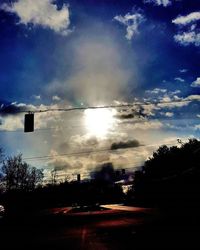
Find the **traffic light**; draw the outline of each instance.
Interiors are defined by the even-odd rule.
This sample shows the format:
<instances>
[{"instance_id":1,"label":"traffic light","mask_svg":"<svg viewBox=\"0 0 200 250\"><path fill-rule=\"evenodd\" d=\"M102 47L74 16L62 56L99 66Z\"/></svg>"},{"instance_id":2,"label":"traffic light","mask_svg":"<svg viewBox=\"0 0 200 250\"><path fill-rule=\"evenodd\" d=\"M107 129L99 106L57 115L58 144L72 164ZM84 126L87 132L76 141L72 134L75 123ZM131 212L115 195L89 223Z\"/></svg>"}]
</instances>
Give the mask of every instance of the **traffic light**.
<instances>
[{"instance_id":1,"label":"traffic light","mask_svg":"<svg viewBox=\"0 0 200 250\"><path fill-rule=\"evenodd\" d=\"M24 132L33 132L34 130L34 114L32 113L28 113L30 114L25 114L24 123Z\"/></svg>"}]
</instances>

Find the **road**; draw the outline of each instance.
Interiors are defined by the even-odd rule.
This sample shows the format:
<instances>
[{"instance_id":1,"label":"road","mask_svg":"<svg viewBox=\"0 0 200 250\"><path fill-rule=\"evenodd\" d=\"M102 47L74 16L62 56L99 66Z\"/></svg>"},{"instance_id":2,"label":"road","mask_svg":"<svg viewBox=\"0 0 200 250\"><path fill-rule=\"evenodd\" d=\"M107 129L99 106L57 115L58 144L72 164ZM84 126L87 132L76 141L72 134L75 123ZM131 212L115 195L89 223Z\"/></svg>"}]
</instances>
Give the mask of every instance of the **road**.
<instances>
[{"instance_id":1,"label":"road","mask_svg":"<svg viewBox=\"0 0 200 250\"><path fill-rule=\"evenodd\" d=\"M132 240L135 236L136 230L142 225L148 221L151 216L146 214L145 208L138 208L124 207L121 205L104 205L98 211L83 211L68 207L48 209L43 211L36 215L27 215L24 217L5 219L0 225L1 244L5 247L0 249L27 249L31 246L36 248L41 247L46 248L63 249L63 248L72 250L75 249L101 250L112 249L128 249L128 245L125 247L128 238Z\"/></svg>"},{"instance_id":2,"label":"road","mask_svg":"<svg viewBox=\"0 0 200 250\"><path fill-rule=\"evenodd\" d=\"M90 211L84 212L77 210L67 207L55 209L48 211L58 218L63 218L61 219L67 223L59 224L59 228L48 233L48 239L44 238L39 241L45 245L48 241L48 245L54 246L62 248L64 246L70 249L106 250L109 249L132 249L132 245L128 244L134 240L137 230L143 225L151 221L153 211L149 209L124 206L120 205L103 205L100 207L104 210L98 211Z\"/></svg>"},{"instance_id":3,"label":"road","mask_svg":"<svg viewBox=\"0 0 200 250\"><path fill-rule=\"evenodd\" d=\"M48 209L39 214L11 219L6 219L0 223L0 235L1 249L45 249L62 249L77 250L81 249L86 250L100 250L159 249L170 249L178 244L180 250L182 246L191 246L183 249L193 249L190 243L199 243L195 239L196 233L190 233L193 227L187 228L184 232L184 226L180 226L181 220L172 225L172 220L167 219L161 222L157 212L151 209L142 208L117 205L103 205L101 211L84 211L74 210L68 207Z\"/></svg>"}]
</instances>

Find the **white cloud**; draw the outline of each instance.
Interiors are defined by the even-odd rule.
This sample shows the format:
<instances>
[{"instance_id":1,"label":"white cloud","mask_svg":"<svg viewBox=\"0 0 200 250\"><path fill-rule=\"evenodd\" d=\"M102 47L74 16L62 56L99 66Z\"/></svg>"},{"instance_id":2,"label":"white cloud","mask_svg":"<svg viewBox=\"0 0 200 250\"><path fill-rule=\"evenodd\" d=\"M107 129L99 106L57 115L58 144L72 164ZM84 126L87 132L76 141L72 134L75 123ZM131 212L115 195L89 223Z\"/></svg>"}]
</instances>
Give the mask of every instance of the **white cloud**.
<instances>
[{"instance_id":1,"label":"white cloud","mask_svg":"<svg viewBox=\"0 0 200 250\"><path fill-rule=\"evenodd\" d=\"M180 73L185 73L189 70L185 69L180 69L180 71L179 69Z\"/></svg>"},{"instance_id":2,"label":"white cloud","mask_svg":"<svg viewBox=\"0 0 200 250\"><path fill-rule=\"evenodd\" d=\"M179 16L173 20L172 19L172 23L176 24L177 25L187 25L189 24L197 21L200 20L200 11L198 12L193 12L185 16Z\"/></svg>"},{"instance_id":3,"label":"white cloud","mask_svg":"<svg viewBox=\"0 0 200 250\"><path fill-rule=\"evenodd\" d=\"M174 113L170 112L166 112L165 115L167 117L173 117L174 115Z\"/></svg>"},{"instance_id":4,"label":"white cloud","mask_svg":"<svg viewBox=\"0 0 200 250\"><path fill-rule=\"evenodd\" d=\"M174 80L181 82L185 82L185 80L184 79L180 77L176 77Z\"/></svg>"},{"instance_id":5,"label":"white cloud","mask_svg":"<svg viewBox=\"0 0 200 250\"><path fill-rule=\"evenodd\" d=\"M144 0L144 3L154 3L156 5L160 6L161 5L165 7L169 6L170 4L171 6L171 0Z\"/></svg>"},{"instance_id":6,"label":"white cloud","mask_svg":"<svg viewBox=\"0 0 200 250\"><path fill-rule=\"evenodd\" d=\"M20 129L24 128L23 127L23 118L22 116L18 116L12 117L14 116L9 116L5 118L4 118L0 127L0 130L10 131L14 131Z\"/></svg>"},{"instance_id":7,"label":"white cloud","mask_svg":"<svg viewBox=\"0 0 200 250\"><path fill-rule=\"evenodd\" d=\"M114 21L115 20L126 26L126 38L129 40L131 40L135 35L139 33L138 28L141 23L145 20L143 15L139 13L136 13L132 14L128 13L124 16L120 15L114 17Z\"/></svg>"},{"instance_id":8,"label":"white cloud","mask_svg":"<svg viewBox=\"0 0 200 250\"><path fill-rule=\"evenodd\" d=\"M200 124L196 125L194 127L195 130L200 130Z\"/></svg>"},{"instance_id":9,"label":"white cloud","mask_svg":"<svg viewBox=\"0 0 200 250\"><path fill-rule=\"evenodd\" d=\"M35 116L35 130L40 129L53 128L54 133L52 133L52 136L56 137L55 136L58 132L63 130L63 126L67 126L65 123L64 116L65 112L60 111L56 111L54 110L65 108L69 108L69 106L67 105L52 104L48 105L40 104L42 105L35 106L35 109L38 110L49 110L51 111L38 113ZM55 137L54 140L56 140Z\"/></svg>"},{"instance_id":10,"label":"white cloud","mask_svg":"<svg viewBox=\"0 0 200 250\"><path fill-rule=\"evenodd\" d=\"M169 93L172 95L180 94L182 92L180 90L176 90Z\"/></svg>"},{"instance_id":11,"label":"white cloud","mask_svg":"<svg viewBox=\"0 0 200 250\"><path fill-rule=\"evenodd\" d=\"M148 99L144 99L143 101L148 103L149 101L149 105L147 105L147 107L149 106L149 111L151 111L146 113L149 115L155 115L155 112L153 111L159 110L163 108L173 109L174 108L181 108L185 106L188 106L191 102L196 101L200 101L200 95L190 95L186 97L181 97L176 95L181 93L181 91L180 90L170 91L165 92L164 89L160 89L164 91L154 91L155 89L152 90L150 90L144 91L148 94L150 94ZM196 87L200 86L200 77L195 81L195 85ZM145 104L144 106L144 110L146 110ZM150 95L153 94L152 96Z\"/></svg>"},{"instance_id":12,"label":"white cloud","mask_svg":"<svg viewBox=\"0 0 200 250\"><path fill-rule=\"evenodd\" d=\"M198 46L200 45L200 34L196 26L196 22L200 20L200 11L198 12L193 12L185 16L179 16L171 21L173 23L179 27L181 29L179 33L174 36L175 41L179 43L184 46L187 46L191 44ZM184 28L187 28L187 30L182 29ZM189 24L189 28L188 30L188 26Z\"/></svg>"},{"instance_id":13,"label":"white cloud","mask_svg":"<svg viewBox=\"0 0 200 250\"><path fill-rule=\"evenodd\" d=\"M144 109L142 113L146 116L155 116L155 111L160 109L154 104L150 104L143 107L143 109Z\"/></svg>"},{"instance_id":14,"label":"white cloud","mask_svg":"<svg viewBox=\"0 0 200 250\"><path fill-rule=\"evenodd\" d=\"M183 102L178 102L166 103L162 103L157 105L161 108L166 108L170 109L177 108L181 108L188 105L190 103L186 101L181 101Z\"/></svg>"},{"instance_id":15,"label":"white cloud","mask_svg":"<svg viewBox=\"0 0 200 250\"><path fill-rule=\"evenodd\" d=\"M181 91L179 90L170 91L166 89L154 88L156 89L144 91L147 95L148 93L148 99L146 99L146 101L151 103L152 101L152 104L147 106L144 108L145 112L149 110L151 112L147 112L147 115L155 115L155 112L153 111L159 110L163 108L169 108L182 107L188 105L188 103L186 102L181 102L179 101L184 101L183 99L176 95L181 93ZM148 110L146 107L148 107L149 106ZM145 114L144 111L143 113ZM145 99L144 100L145 102Z\"/></svg>"},{"instance_id":16,"label":"white cloud","mask_svg":"<svg viewBox=\"0 0 200 250\"><path fill-rule=\"evenodd\" d=\"M11 4L2 4L0 7L4 11L16 14L19 18L19 23L27 25L29 24L38 25L42 26L42 27L51 29L54 31L63 35L67 35L69 32L70 19L69 16L69 8L65 3L61 9L57 9L57 6L55 5L53 0L19 0Z\"/></svg>"},{"instance_id":17,"label":"white cloud","mask_svg":"<svg viewBox=\"0 0 200 250\"><path fill-rule=\"evenodd\" d=\"M187 97L183 100L190 101L200 101L200 95L191 95Z\"/></svg>"},{"instance_id":18,"label":"white cloud","mask_svg":"<svg viewBox=\"0 0 200 250\"><path fill-rule=\"evenodd\" d=\"M172 112L161 112L160 114L166 117L169 117L170 118L174 116L174 113ZM165 123L165 125L166 125L166 124Z\"/></svg>"},{"instance_id":19,"label":"white cloud","mask_svg":"<svg viewBox=\"0 0 200 250\"><path fill-rule=\"evenodd\" d=\"M53 97L52 95L52 100L55 101L60 101L61 99L59 96L55 95Z\"/></svg>"},{"instance_id":20,"label":"white cloud","mask_svg":"<svg viewBox=\"0 0 200 250\"><path fill-rule=\"evenodd\" d=\"M196 33L195 31L190 31L186 32L183 32L178 34L174 36L175 41L181 44L182 45L187 46L191 44L196 45L194 46L199 46L200 44L200 33Z\"/></svg>"},{"instance_id":21,"label":"white cloud","mask_svg":"<svg viewBox=\"0 0 200 250\"><path fill-rule=\"evenodd\" d=\"M153 129L160 129L164 126L163 125L160 121L156 120L154 121L146 121L141 123L141 122L136 123L132 125L132 129L146 130Z\"/></svg>"},{"instance_id":22,"label":"white cloud","mask_svg":"<svg viewBox=\"0 0 200 250\"><path fill-rule=\"evenodd\" d=\"M149 95L157 95L161 96L163 94L165 96L170 95L168 96L173 96L177 94L180 94L181 92L180 90L170 91L166 89L160 88L155 88L151 90L146 90L145 93ZM180 80L181 78L179 79L175 78L175 80Z\"/></svg>"},{"instance_id":23,"label":"white cloud","mask_svg":"<svg viewBox=\"0 0 200 250\"><path fill-rule=\"evenodd\" d=\"M165 95L161 100L161 102L165 102L163 103L167 102L171 102L172 101L171 97L170 97L167 95Z\"/></svg>"},{"instance_id":24,"label":"white cloud","mask_svg":"<svg viewBox=\"0 0 200 250\"><path fill-rule=\"evenodd\" d=\"M158 95L156 94L166 93L167 91L167 89L156 88L152 90L146 90L145 93L150 94L155 94Z\"/></svg>"},{"instance_id":25,"label":"white cloud","mask_svg":"<svg viewBox=\"0 0 200 250\"><path fill-rule=\"evenodd\" d=\"M200 87L200 77L198 77L191 85L191 87Z\"/></svg>"},{"instance_id":26,"label":"white cloud","mask_svg":"<svg viewBox=\"0 0 200 250\"><path fill-rule=\"evenodd\" d=\"M162 108L166 108L170 109L175 108L180 108L188 105L189 104L188 100L181 98L180 98L177 96L173 96L172 99L168 96L165 96L158 105L158 107Z\"/></svg>"},{"instance_id":27,"label":"white cloud","mask_svg":"<svg viewBox=\"0 0 200 250\"><path fill-rule=\"evenodd\" d=\"M33 98L37 100L40 100L41 98L41 96L39 95L33 95Z\"/></svg>"}]
</instances>

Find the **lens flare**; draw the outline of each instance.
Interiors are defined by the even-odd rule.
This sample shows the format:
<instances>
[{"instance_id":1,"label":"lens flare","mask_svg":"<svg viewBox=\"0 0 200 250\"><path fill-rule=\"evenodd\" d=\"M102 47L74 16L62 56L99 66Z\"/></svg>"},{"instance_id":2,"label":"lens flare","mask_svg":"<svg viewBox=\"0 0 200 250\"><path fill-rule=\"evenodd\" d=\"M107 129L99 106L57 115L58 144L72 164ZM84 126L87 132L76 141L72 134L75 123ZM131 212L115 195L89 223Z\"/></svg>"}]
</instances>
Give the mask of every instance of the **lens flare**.
<instances>
[{"instance_id":1,"label":"lens flare","mask_svg":"<svg viewBox=\"0 0 200 250\"><path fill-rule=\"evenodd\" d=\"M88 133L94 136L99 137L105 137L112 128L114 127L115 123L115 119L114 115L116 114L116 110L114 109L104 109L98 108L100 109L89 109L85 110L84 115L86 129L88 130Z\"/></svg>"}]
</instances>

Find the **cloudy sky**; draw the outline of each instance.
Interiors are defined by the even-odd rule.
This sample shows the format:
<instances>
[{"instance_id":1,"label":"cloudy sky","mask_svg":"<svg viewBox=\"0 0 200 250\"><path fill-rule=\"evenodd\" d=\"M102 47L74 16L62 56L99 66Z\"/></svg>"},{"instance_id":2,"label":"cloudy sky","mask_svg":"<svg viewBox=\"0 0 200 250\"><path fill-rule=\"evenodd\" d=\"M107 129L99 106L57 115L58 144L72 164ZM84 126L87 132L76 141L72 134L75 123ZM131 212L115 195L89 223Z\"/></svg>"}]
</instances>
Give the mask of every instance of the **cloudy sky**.
<instances>
[{"instance_id":1,"label":"cloudy sky","mask_svg":"<svg viewBox=\"0 0 200 250\"><path fill-rule=\"evenodd\" d=\"M83 0L0 0L0 135L1 145L9 156L21 152L25 160L35 166L44 168L47 175L52 169L56 168L62 177L79 173L85 176L99 165L106 162L112 162L116 168L133 168L141 166L144 162L159 145L166 144L171 145L176 143L178 138L184 140L190 137L199 137L200 125L200 2L196 0ZM49 111L35 114L35 133L23 133L24 114L17 111L28 110L36 111L47 109L112 105L121 105L131 104L130 108L119 108L64 112Z\"/></svg>"}]
</instances>

